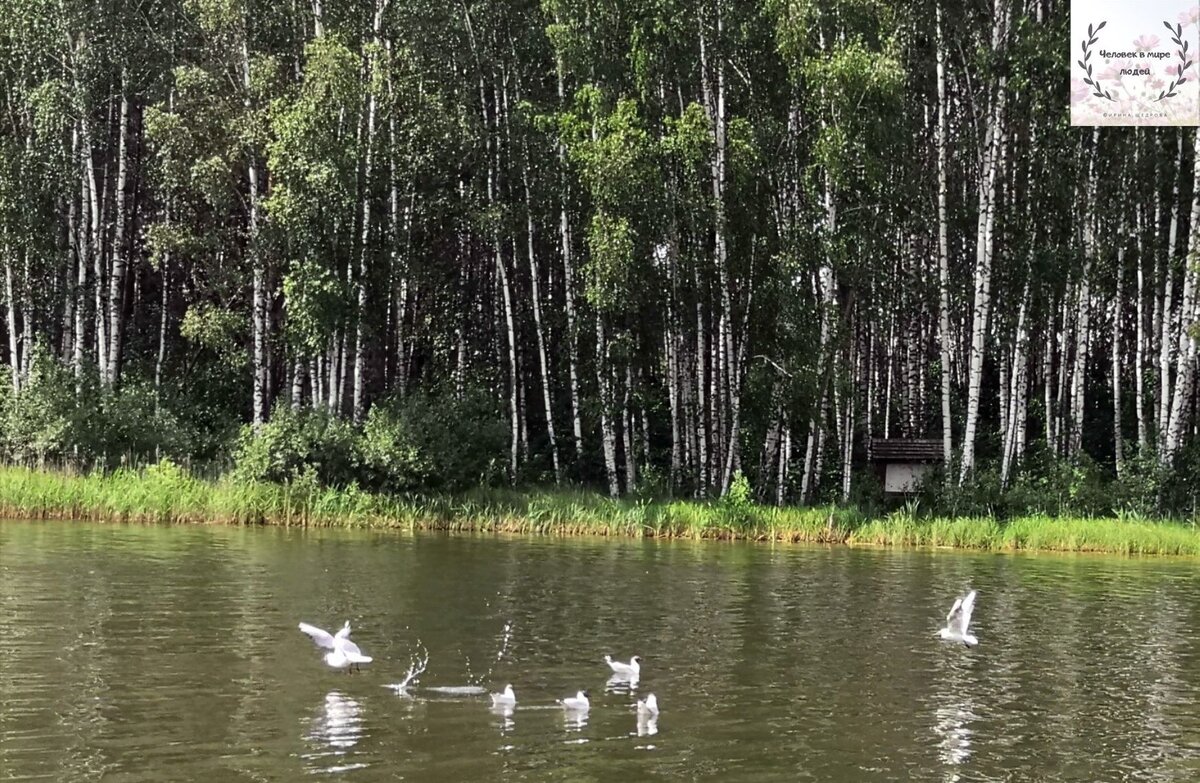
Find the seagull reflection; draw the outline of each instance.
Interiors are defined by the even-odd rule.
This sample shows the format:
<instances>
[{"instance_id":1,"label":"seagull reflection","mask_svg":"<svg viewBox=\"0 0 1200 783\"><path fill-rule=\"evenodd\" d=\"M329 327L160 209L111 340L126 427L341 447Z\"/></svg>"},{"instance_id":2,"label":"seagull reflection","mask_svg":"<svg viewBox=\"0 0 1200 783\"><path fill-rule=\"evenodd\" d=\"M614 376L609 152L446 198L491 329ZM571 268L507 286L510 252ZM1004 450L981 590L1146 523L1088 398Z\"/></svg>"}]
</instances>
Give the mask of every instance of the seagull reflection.
<instances>
[{"instance_id":1,"label":"seagull reflection","mask_svg":"<svg viewBox=\"0 0 1200 783\"><path fill-rule=\"evenodd\" d=\"M613 674L607 679L605 687L606 692L631 692L636 691L639 681L639 676L628 676L617 674Z\"/></svg>"},{"instance_id":2,"label":"seagull reflection","mask_svg":"<svg viewBox=\"0 0 1200 783\"><path fill-rule=\"evenodd\" d=\"M513 729L515 724L512 718L515 708L511 705L507 705L502 704L490 707L490 712L499 719L499 728L502 735Z\"/></svg>"},{"instance_id":3,"label":"seagull reflection","mask_svg":"<svg viewBox=\"0 0 1200 783\"><path fill-rule=\"evenodd\" d=\"M657 719L658 720L657 714L652 716L646 713L639 712L637 718L637 733L639 737L644 736L652 736L658 733Z\"/></svg>"},{"instance_id":4,"label":"seagull reflection","mask_svg":"<svg viewBox=\"0 0 1200 783\"><path fill-rule=\"evenodd\" d=\"M303 755L312 768L327 772L366 767L366 763L359 763L332 767L316 763L320 758L342 756L348 753L364 736L361 705L355 700L337 691L332 691L325 696L324 702L313 719L311 729L304 737L319 747L315 752Z\"/></svg>"},{"instance_id":5,"label":"seagull reflection","mask_svg":"<svg viewBox=\"0 0 1200 783\"><path fill-rule=\"evenodd\" d=\"M587 725L588 719L588 712L580 710L566 710L564 713L564 727L567 731L576 732L581 731Z\"/></svg>"}]
</instances>

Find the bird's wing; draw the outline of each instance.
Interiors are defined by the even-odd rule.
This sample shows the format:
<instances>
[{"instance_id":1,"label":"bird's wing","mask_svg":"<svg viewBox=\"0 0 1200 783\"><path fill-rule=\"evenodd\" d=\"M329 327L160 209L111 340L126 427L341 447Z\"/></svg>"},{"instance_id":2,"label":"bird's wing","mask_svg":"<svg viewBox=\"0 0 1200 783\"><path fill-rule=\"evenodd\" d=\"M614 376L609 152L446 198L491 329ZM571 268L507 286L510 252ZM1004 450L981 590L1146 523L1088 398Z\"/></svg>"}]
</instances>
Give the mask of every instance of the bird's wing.
<instances>
[{"instance_id":1,"label":"bird's wing","mask_svg":"<svg viewBox=\"0 0 1200 783\"><path fill-rule=\"evenodd\" d=\"M333 640L335 647L348 657L355 656L361 656L361 650L357 644L349 639L344 637L337 637Z\"/></svg>"},{"instance_id":2,"label":"bird's wing","mask_svg":"<svg viewBox=\"0 0 1200 783\"><path fill-rule=\"evenodd\" d=\"M350 633L350 625L349 621L346 621L341 629L335 634L334 639L344 639L349 637Z\"/></svg>"},{"instance_id":3,"label":"bird's wing","mask_svg":"<svg viewBox=\"0 0 1200 783\"><path fill-rule=\"evenodd\" d=\"M324 630L303 622L299 623L299 629L306 634L320 647L333 649L335 646L335 641L334 637Z\"/></svg>"},{"instance_id":4,"label":"bird's wing","mask_svg":"<svg viewBox=\"0 0 1200 783\"><path fill-rule=\"evenodd\" d=\"M976 591L972 590L962 601L961 611L960 630L964 635L966 633L972 617L974 605L976 597Z\"/></svg>"},{"instance_id":5,"label":"bird's wing","mask_svg":"<svg viewBox=\"0 0 1200 783\"><path fill-rule=\"evenodd\" d=\"M946 618L948 627L953 624L955 615L959 610L962 605L962 598L958 597L955 601Z\"/></svg>"}]
</instances>

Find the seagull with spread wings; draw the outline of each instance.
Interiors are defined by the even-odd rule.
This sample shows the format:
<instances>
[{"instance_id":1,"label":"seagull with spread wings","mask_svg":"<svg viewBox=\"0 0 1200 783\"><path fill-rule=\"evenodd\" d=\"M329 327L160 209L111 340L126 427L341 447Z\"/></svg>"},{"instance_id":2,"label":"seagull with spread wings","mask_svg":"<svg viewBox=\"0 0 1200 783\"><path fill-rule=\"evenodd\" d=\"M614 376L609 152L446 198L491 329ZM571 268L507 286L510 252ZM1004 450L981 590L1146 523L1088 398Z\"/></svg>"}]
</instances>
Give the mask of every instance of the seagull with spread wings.
<instances>
[{"instance_id":1,"label":"seagull with spread wings","mask_svg":"<svg viewBox=\"0 0 1200 783\"><path fill-rule=\"evenodd\" d=\"M299 629L310 637L318 647L331 650L323 656L325 661L330 667L351 671L357 669L361 663L370 663L373 659L369 656L364 656L358 645L349 639L350 631L350 625L348 620L339 631L333 635L322 629L303 622L299 623Z\"/></svg>"},{"instance_id":2,"label":"seagull with spread wings","mask_svg":"<svg viewBox=\"0 0 1200 783\"><path fill-rule=\"evenodd\" d=\"M968 631L977 594L975 590L971 590L966 596L957 598L947 616L947 625L937 633L943 640L962 643L965 647L973 647L978 645L978 639Z\"/></svg>"}]
</instances>

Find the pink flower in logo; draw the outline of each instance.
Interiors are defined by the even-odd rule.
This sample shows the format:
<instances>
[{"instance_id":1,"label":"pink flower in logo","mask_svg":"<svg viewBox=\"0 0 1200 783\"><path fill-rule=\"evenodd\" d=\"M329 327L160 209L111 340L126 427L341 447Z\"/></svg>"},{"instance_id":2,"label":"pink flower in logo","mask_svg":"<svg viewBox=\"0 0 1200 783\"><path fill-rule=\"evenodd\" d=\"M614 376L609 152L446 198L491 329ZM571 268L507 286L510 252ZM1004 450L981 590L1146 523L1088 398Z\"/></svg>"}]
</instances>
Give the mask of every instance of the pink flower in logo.
<instances>
[{"instance_id":1,"label":"pink flower in logo","mask_svg":"<svg viewBox=\"0 0 1200 783\"><path fill-rule=\"evenodd\" d=\"M1076 103L1081 101L1087 97L1092 91L1091 87L1078 78L1072 78L1071 89L1071 102Z\"/></svg>"},{"instance_id":2,"label":"pink flower in logo","mask_svg":"<svg viewBox=\"0 0 1200 783\"><path fill-rule=\"evenodd\" d=\"M1148 80L1147 84L1151 89L1156 90L1160 90L1164 88L1166 84L1163 80L1157 77L1153 77Z\"/></svg>"},{"instance_id":3,"label":"pink flower in logo","mask_svg":"<svg viewBox=\"0 0 1200 783\"><path fill-rule=\"evenodd\" d=\"M1133 45L1137 51L1152 51L1158 46L1160 39L1154 35L1143 35L1133 41Z\"/></svg>"},{"instance_id":4,"label":"pink flower in logo","mask_svg":"<svg viewBox=\"0 0 1200 783\"><path fill-rule=\"evenodd\" d=\"M1197 22L1200 18L1200 7L1193 7L1180 13L1178 17L1179 23L1185 26L1188 26Z\"/></svg>"},{"instance_id":5,"label":"pink flower in logo","mask_svg":"<svg viewBox=\"0 0 1200 783\"><path fill-rule=\"evenodd\" d=\"M1097 78L1102 81L1109 81L1111 80L1120 81L1122 77L1121 70L1124 69L1128 70L1132 68L1133 64L1123 61L1109 61L1103 70L1099 71Z\"/></svg>"}]
</instances>

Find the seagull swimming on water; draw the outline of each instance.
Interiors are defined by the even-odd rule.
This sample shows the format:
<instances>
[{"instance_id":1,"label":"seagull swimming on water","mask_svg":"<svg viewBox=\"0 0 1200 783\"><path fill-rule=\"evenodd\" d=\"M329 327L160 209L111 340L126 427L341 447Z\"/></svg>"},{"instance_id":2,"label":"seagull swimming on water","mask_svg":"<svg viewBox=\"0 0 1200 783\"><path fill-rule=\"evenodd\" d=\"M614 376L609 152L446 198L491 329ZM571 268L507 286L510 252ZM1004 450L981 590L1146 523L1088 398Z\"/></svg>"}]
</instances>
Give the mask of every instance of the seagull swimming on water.
<instances>
[{"instance_id":1,"label":"seagull swimming on water","mask_svg":"<svg viewBox=\"0 0 1200 783\"><path fill-rule=\"evenodd\" d=\"M490 694L493 708L513 707L516 703L516 700L512 685L508 683L502 692Z\"/></svg>"},{"instance_id":2,"label":"seagull swimming on water","mask_svg":"<svg viewBox=\"0 0 1200 783\"><path fill-rule=\"evenodd\" d=\"M940 638L947 641L960 642L967 647L972 647L978 645L978 639L968 631L977 594L975 590L971 590L966 596L957 598L947 616L947 625L938 632Z\"/></svg>"},{"instance_id":3,"label":"seagull swimming on water","mask_svg":"<svg viewBox=\"0 0 1200 783\"><path fill-rule=\"evenodd\" d=\"M643 700L637 700L637 712L639 717L656 718L659 713L659 709L655 695L651 693Z\"/></svg>"},{"instance_id":4,"label":"seagull swimming on water","mask_svg":"<svg viewBox=\"0 0 1200 783\"><path fill-rule=\"evenodd\" d=\"M331 650L323 656L326 664L333 668L343 669L353 666L357 668L359 664L372 662L372 657L363 655L358 645L349 639L350 625L348 620L339 631L333 635L322 629L303 622L299 623L299 629L310 637L318 647Z\"/></svg>"},{"instance_id":5,"label":"seagull swimming on water","mask_svg":"<svg viewBox=\"0 0 1200 783\"><path fill-rule=\"evenodd\" d=\"M606 654L604 660L610 667L615 675L625 678L637 678L640 674L640 656L633 655L628 664L620 661L613 660L610 655Z\"/></svg>"},{"instance_id":6,"label":"seagull swimming on water","mask_svg":"<svg viewBox=\"0 0 1200 783\"><path fill-rule=\"evenodd\" d=\"M588 711L590 707L589 694L588 690L580 690L575 697L568 697L557 701L566 711L581 712Z\"/></svg>"}]
</instances>

